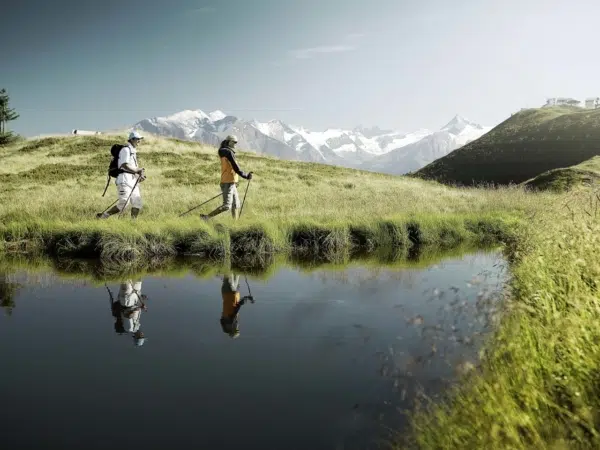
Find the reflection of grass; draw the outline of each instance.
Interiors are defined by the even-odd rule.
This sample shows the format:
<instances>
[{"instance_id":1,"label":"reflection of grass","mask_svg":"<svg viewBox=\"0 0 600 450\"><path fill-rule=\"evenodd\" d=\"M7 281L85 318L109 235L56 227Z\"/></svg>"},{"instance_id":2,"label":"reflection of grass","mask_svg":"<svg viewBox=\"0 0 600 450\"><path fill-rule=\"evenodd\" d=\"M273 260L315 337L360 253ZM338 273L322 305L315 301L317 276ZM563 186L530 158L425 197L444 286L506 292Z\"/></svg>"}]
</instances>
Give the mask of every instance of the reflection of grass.
<instances>
[{"instance_id":1,"label":"reflection of grass","mask_svg":"<svg viewBox=\"0 0 600 450\"><path fill-rule=\"evenodd\" d=\"M485 249L492 250L498 246L484 246L468 244L455 247L450 251L442 252L436 247L429 248L423 247L408 259L406 254L383 251L365 255L359 255L331 263L318 258L294 257L281 254L265 257L241 259L234 263L230 260L190 257L157 258L143 263L125 264L103 264L101 260L93 259L53 258L42 256L32 258L15 255L10 255L0 260L0 270L7 273L21 271L31 273L36 273L52 271L65 278L78 279L90 279L98 281L119 280L125 278L141 278L146 276L159 277L183 277L191 274L200 278L209 278L224 271L233 271L257 279L267 280L283 267L295 268L307 273L323 270L343 271L350 267L357 266L369 268L387 268L391 269L424 268L448 258L457 257Z\"/></svg>"},{"instance_id":2,"label":"reflection of grass","mask_svg":"<svg viewBox=\"0 0 600 450\"><path fill-rule=\"evenodd\" d=\"M0 307L4 309L9 316L12 312L16 305L14 298L20 286L16 283L10 281L6 273L0 271Z\"/></svg>"}]
</instances>

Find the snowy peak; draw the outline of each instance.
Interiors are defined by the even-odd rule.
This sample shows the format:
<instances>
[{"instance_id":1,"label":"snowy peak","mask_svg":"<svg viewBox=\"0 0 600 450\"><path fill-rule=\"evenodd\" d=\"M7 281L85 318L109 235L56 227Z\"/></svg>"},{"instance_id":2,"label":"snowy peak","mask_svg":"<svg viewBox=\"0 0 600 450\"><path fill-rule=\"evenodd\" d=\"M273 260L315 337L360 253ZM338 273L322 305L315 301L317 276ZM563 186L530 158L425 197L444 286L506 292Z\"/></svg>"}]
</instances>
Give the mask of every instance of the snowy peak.
<instances>
[{"instance_id":1,"label":"snowy peak","mask_svg":"<svg viewBox=\"0 0 600 450\"><path fill-rule=\"evenodd\" d=\"M480 130L484 128L480 125L470 121L467 119L459 115L457 115L440 130L442 131L446 131L453 134L458 135L462 133L468 128Z\"/></svg>"},{"instance_id":2,"label":"snowy peak","mask_svg":"<svg viewBox=\"0 0 600 450\"><path fill-rule=\"evenodd\" d=\"M208 115L200 110L184 110L168 116L162 117L155 117L153 121L174 122L178 122L182 123L185 122L200 121L208 119Z\"/></svg>"},{"instance_id":3,"label":"snowy peak","mask_svg":"<svg viewBox=\"0 0 600 450\"><path fill-rule=\"evenodd\" d=\"M361 134L367 138L372 138L383 135L393 133L393 130L383 130L376 126L367 128L360 125L351 130L356 133Z\"/></svg>"},{"instance_id":4,"label":"snowy peak","mask_svg":"<svg viewBox=\"0 0 600 450\"><path fill-rule=\"evenodd\" d=\"M209 119L210 120L214 122L221 120L227 116L226 114L219 110L214 110L216 111L211 112L207 115Z\"/></svg>"}]
</instances>

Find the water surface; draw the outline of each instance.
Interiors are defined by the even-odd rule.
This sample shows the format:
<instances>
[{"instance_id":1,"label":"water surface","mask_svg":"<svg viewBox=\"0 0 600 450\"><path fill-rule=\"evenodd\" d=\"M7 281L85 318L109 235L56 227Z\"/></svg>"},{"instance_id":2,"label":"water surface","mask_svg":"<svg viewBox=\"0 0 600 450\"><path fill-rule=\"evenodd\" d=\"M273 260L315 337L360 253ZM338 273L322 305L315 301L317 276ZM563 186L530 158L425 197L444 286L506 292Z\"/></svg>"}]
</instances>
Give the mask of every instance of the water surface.
<instances>
[{"instance_id":1,"label":"water surface","mask_svg":"<svg viewBox=\"0 0 600 450\"><path fill-rule=\"evenodd\" d=\"M188 275L177 278L147 276L106 283L59 278L50 273L16 273L0 275L0 293L6 314L0 316L1 405L2 443L7 448L105 449L113 445L146 448L172 448L241 449L302 449L375 448L374 441L388 438L387 427L402 431L407 423L402 411L410 409L419 390L430 396L442 392L455 375L476 361L479 342L497 311L496 296L505 276L498 253L479 253L447 260L426 269L380 269L353 267L337 271L317 270L308 274L292 268L282 268L265 281L230 272L204 280ZM232 321L236 302L251 293L254 301L245 301ZM148 309L140 308L140 299Z\"/></svg>"}]
</instances>

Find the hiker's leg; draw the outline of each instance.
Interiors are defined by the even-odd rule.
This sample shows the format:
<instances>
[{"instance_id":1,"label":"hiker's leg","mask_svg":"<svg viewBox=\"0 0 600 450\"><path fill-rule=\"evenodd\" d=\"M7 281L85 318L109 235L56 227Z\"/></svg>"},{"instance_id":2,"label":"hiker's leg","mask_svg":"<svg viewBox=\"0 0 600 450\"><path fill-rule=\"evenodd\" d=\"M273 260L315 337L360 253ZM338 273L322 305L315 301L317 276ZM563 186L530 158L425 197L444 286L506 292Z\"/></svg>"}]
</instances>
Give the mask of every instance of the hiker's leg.
<instances>
[{"instance_id":1,"label":"hiker's leg","mask_svg":"<svg viewBox=\"0 0 600 450\"><path fill-rule=\"evenodd\" d=\"M118 194L118 198L117 207L120 213L127 205L131 203L130 195L132 191L132 187L128 185L124 183L117 185ZM129 203L126 202L129 198Z\"/></svg>"},{"instance_id":2,"label":"hiker's leg","mask_svg":"<svg viewBox=\"0 0 600 450\"><path fill-rule=\"evenodd\" d=\"M239 195L236 184L232 184L231 192L232 198L232 207L231 211L233 219L236 220L238 219L239 209L240 211L240 204L241 206Z\"/></svg>"},{"instance_id":3,"label":"hiker's leg","mask_svg":"<svg viewBox=\"0 0 600 450\"><path fill-rule=\"evenodd\" d=\"M100 218L107 218L119 212L120 211L116 205L106 211L100 215ZM98 214L100 214L99 212Z\"/></svg>"},{"instance_id":4,"label":"hiker's leg","mask_svg":"<svg viewBox=\"0 0 600 450\"><path fill-rule=\"evenodd\" d=\"M131 199L130 200L132 207L131 213L131 217L135 219L138 215L143 205L139 186L140 185L136 186L131 195Z\"/></svg>"},{"instance_id":5,"label":"hiker's leg","mask_svg":"<svg viewBox=\"0 0 600 450\"><path fill-rule=\"evenodd\" d=\"M231 209L232 200L231 191L231 187L234 183L221 183L221 187L223 198L223 204L204 217L210 218L222 213Z\"/></svg>"},{"instance_id":6,"label":"hiker's leg","mask_svg":"<svg viewBox=\"0 0 600 450\"><path fill-rule=\"evenodd\" d=\"M232 278L230 283L233 291L238 291L239 281L240 275L238 274L233 275L232 273Z\"/></svg>"}]
</instances>

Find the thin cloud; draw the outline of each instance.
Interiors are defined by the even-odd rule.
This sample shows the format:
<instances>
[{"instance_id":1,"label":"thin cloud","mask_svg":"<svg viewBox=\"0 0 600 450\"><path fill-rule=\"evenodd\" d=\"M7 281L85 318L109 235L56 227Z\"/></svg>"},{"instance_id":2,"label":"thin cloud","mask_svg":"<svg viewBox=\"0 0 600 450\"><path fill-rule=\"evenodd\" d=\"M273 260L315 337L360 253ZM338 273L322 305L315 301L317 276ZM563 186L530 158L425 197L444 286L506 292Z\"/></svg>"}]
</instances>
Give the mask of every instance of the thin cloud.
<instances>
[{"instance_id":1,"label":"thin cloud","mask_svg":"<svg viewBox=\"0 0 600 450\"><path fill-rule=\"evenodd\" d=\"M366 34L364 33L350 33L345 36L346 41L347 40L354 40L362 38L366 36Z\"/></svg>"},{"instance_id":2,"label":"thin cloud","mask_svg":"<svg viewBox=\"0 0 600 450\"><path fill-rule=\"evenodd\" d=\"M188 13L192 15L199 14L204 14L216 12L216 8L208 6L197 8L188 11Z\"/></svg>"},{"instance_id":3,"label":"thin cloud","mask_svg":"<svg viewBox=\"0 0 600 450\"><path fill-rule=\"evenodd\" d=\"M343 45L334 45L330 46L321 46L309 48L300 49L291 51L290 54L296 59L309 59L317 55L322 54L329 54L334 53L347 52L355 50L355 46Z\"/></svg>"}]
</instances>

